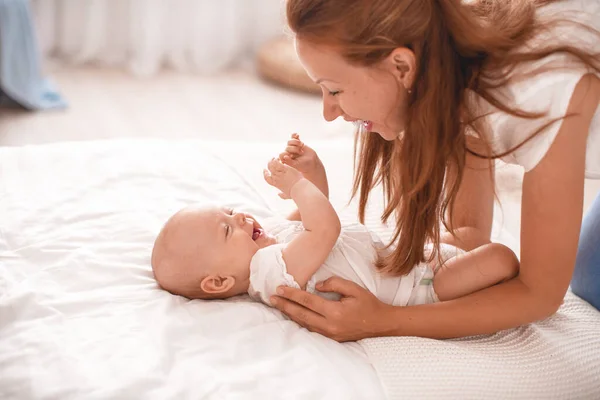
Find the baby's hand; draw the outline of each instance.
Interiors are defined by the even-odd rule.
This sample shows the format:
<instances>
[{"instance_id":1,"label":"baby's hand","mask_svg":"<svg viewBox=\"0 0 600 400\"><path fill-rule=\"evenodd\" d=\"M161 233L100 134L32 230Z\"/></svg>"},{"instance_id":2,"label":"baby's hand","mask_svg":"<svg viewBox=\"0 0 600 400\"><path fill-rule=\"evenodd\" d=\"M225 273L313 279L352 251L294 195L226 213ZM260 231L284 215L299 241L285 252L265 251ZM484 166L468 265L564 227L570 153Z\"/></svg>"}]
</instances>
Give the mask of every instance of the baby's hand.
<instances>
[{"instance_id":1,"label":"baby's hand","mask_svg":"<svg viewBox=\"0 0 600 400\"><path fill-rule=\"evenodd\" d=\"M268 164L268 170L264 169L264 177L267 183L275 187L280 190L279 196L283 199L291 199L291 190L294 185L303 178L303 175L297 170L287 165L285 165L278 159L273 158Z\"/></svg>"},{"instance_id":2,"label":"baby's hand","mask_svg":"<svg viewBox=\"0 0 600 400\"><path fill-rule=\"evenodd\" d=\"M283 163L296 169L306 176L310 181L310 177L315 176L318 171L324 168L316 152L311 148L302 142L298 134L294 133L291 139L287 142L287 146L284 152L282 152L279 156Z\"/></svg>"}]
</instances>

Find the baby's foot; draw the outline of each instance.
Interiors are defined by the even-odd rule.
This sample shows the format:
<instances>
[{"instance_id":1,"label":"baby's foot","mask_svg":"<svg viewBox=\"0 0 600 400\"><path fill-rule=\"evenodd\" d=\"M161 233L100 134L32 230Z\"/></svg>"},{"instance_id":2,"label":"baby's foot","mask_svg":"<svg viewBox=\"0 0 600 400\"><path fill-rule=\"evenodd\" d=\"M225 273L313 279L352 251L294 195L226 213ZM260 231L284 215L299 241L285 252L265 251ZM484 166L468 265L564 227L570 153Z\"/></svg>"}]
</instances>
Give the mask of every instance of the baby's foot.
<instances>
[{"instance_id":1,"label":"baby's foot","mask_svg":"<svg viewBox=\"0 0 600 400\"><path fill-rule=\"evenodd\" d=\"M268 170L264 169L264 177L267 183L275 187L282 192L278 195L282 198L287 199L291 198L291 190L294 185L303 178L303 175L298 171L292 167L284 164L278 159L273 158L268 164Z\"/></svg>"}]
</instances>

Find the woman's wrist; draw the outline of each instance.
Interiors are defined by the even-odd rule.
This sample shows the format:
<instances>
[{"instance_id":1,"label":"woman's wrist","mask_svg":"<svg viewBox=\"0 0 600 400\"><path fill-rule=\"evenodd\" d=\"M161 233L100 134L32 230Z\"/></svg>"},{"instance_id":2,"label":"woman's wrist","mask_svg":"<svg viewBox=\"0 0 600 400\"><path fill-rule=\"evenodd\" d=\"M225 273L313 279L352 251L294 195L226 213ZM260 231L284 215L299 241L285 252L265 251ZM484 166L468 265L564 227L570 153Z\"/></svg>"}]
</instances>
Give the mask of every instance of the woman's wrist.
<instances>
[{"instance_id":1,"label":"woman's wrist","mask_svg":"<svg viewBox=\"0 0 600 400\"><path fill-rule=\"evenodd\" d=\"M403 314L403 307L389 305L382 302L380 310L376 313L375 320L376 322L373 326L370 337L402 336L399 321L403 321L402 312Z\"/></svg>"}]
</instances>

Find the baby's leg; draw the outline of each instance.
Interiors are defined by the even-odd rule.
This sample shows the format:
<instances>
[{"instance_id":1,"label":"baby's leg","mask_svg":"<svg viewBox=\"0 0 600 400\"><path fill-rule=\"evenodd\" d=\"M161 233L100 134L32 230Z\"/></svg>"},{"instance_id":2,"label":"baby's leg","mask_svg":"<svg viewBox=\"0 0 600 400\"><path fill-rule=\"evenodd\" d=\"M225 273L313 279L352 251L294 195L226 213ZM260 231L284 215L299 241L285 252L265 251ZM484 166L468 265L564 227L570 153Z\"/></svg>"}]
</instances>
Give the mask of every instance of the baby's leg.
<instances>
[{"instance_id":1,"label":"baby's leg","mask_svg":"<svg viewBox=\"0 0 600 400\"><path fill-rule=\"evenodd\" d=\"M511 249L501 244L491 243L479 247L464 254L449 259L436 273L433 281L434 289L441 302L461 297L515 277L519 270L519 261Z\"/></svg>"}]
</instances>

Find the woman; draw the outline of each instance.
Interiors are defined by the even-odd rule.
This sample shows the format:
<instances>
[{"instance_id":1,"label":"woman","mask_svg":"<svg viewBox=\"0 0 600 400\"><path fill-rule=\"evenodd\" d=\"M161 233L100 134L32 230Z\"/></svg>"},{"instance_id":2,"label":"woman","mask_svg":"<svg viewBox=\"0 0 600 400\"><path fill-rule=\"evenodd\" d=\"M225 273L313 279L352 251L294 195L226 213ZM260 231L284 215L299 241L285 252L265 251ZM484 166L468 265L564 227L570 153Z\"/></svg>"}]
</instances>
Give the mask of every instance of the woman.
<instances>
[{"instance_id":1,"label":"woman","mask_svg":"<svg viewBox=\"0 0 600 400\"><path fill-rule=\"evenodd\" d=\"M600 179L600 80L599 33L591 21L600 21L598 3L585 0L550 1L498 0L461 2L457 0L287 0L288 23L295 35L297 52L309 76L323 88L324 119L331 121L339 117L359 123L363 127L359 140L354 192L360 196L359 216L362 220L369 191L381 180L388 202L382 218L395 217L396 226L392 254L378 265L384 273L403 274L425 259L423 249L426 242L455 244L468 250L490 241L494 195L493 160L497 157L524 167L521 234L521 273L514 279L456 300L424 306L398 308L385 305L356 285L335 277L321 284L319 291L341 293L342 301L335 302L291 288L280 288L274 305L302 326L342 342L385 335L445 338L491 333L549 317L558 309L571 282L572 290L598 309L600 302L600 198L596 200L582 225L584 175Z\"/></svg>"}]
</instances>

